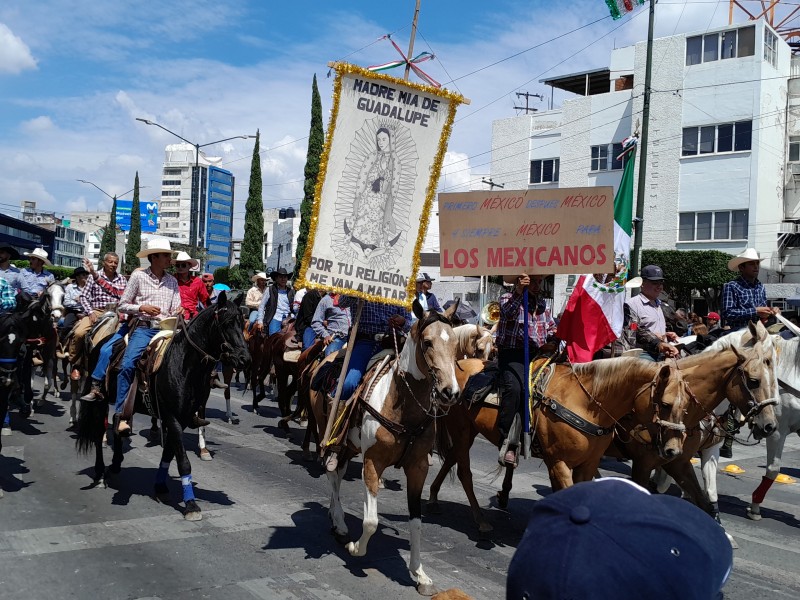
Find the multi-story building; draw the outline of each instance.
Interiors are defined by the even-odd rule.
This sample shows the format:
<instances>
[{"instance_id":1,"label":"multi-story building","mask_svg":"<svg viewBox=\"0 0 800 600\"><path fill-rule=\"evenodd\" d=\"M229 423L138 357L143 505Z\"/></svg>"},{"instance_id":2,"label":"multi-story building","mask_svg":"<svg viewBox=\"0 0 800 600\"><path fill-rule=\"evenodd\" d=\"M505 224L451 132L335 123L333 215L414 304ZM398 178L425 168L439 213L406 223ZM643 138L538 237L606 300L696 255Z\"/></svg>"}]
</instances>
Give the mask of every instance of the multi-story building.
<instances>
[{"instance_id":1,"label":"multi-story building","mask_svg":"<svg viewBox=\"0 0 800 600\"><path fill-rule=\"evenodd\" d=\"M232 239L230 247L229 262L229 266L232 267L240 264L241 250L243 239Z\"/></svg>"},{"instance_id":2,"label":"multi-story building","mask_svg":"<svg viewBox=\"0 0 800 600\"><path fill-rule=\"evenodd\" d=\"M265 268L267 272L283 267L288 271L293 271L295 264L295 254L299 233L300 217L292 207L280 209L272 209L264 211L265 217ZM266 226L268 212L271 218L270 229Z\"/></svg>"},{"instance_id":3,"label":"multi-story building","mask_svg":"<svg viewBox=\"0 0 800 600\"><path fill-rule=\"evenodd\" d=\"M767 283L800 282L800 173L800 59L792 58L790 46L762 20L695 33L683 34L653 40L652 86L643 229L644 249L715 249L734 254L752 246L769 259L763 263L761 279ZM618 158L623 140L637 129L642 114L646 43L612 51L608 67L544 80L547 85L577 94L557 109L496 121L493 126L492 179L510 189L619 185L623 164ZM556 310L562 309L574 278L556 277Z\"/></svg>"},{"instance_id":4,"label":"multi-story building","mask_svg":"<svg viewBox=\"0 0 800 600\"><path fill-rule=\"evenodd\" d=\"M52 256L55 245L55 231L49 230L28 222L14 218L4 214L0 214L0 243L10 245L15 248L21 253L30 251L38 247L42 247Z\"/></svg>"},{"instance_id":5,"label":"multi-story building","mask_svg":"<svg viewBox=\"0 0 800 600\"><path fill-rule=\"evenodd\" d=\"M213 273L216 268L229 266L232 242L235 177L229 172L211 165L208 169L208 194L209 198L207 212L205 211L206 205L201 205L201 219L205 218L205 237L208 254L206 270Z\"/></svg>"},{"instance_id":6,"label":"multi-story building","mask_svg":"<svg viewBox=\"0 0 800 600\"><path fill-rule=\"evenodd\" d=\"M57 225L55 231L55 251L52 261L55 265L75 268L81 265L86 249L85 243L86 233L82 231L66 226L62 220L61 224Z\"/></svg>"}]
</instances>

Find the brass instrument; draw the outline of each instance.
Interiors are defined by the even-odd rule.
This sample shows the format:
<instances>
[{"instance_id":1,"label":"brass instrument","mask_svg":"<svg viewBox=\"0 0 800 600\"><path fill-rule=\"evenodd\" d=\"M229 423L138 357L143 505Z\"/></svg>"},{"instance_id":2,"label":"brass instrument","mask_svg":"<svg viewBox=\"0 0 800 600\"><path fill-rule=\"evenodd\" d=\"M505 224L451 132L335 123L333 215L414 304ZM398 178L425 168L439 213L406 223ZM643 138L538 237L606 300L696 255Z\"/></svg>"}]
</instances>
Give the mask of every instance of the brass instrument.
<instances>
[{"instance_id":1,"label":"brass instrument","mask_svg":"<svg viewBox=\"0 0 800 600\"><path fill-rule=\"evenodd\" d=\"M500 318L500 305L498 301L493 301L486 304L482 309L480 315L482 321L492 326L498 323Z\"/></svg>"}]
</instances>

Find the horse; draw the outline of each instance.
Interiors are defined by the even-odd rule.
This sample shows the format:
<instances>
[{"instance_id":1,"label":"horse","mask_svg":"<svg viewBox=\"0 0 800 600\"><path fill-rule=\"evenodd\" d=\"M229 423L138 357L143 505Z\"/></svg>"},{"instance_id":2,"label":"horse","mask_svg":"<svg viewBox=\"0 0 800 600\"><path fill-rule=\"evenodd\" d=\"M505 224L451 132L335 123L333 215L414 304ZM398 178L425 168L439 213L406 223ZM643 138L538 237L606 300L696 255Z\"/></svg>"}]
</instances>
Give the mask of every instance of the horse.
<instances>
[{"instance_id":1,"label":"horse","mask_svg":"<svg viewBox=\"0 0 800 600\"><path fill-rule=\"evenodd\" d=\"M162 501L169 501L169 491L166 484L170 462L176 458L183 488L184 518L193 521L202 519L202 513L196 502L192 487L191 466L184 446L182 432L194 417L196 402L203 404L210 394L210 374L218 360L222 358L240 368L246 368L249 362L249 355L242 335L243 319L238 307L221 292L216 304L204 309L189 323L176 332L165 355L163 364L157 372L150 376L150 395L156 412L160 416L165 437L161 460L155 479L155 496ZM105 487L105 476L120 473L123 459L121 436L113 435L113 459L107 474L103 460L102 445L107 407L105 402L83 402L79 415L76 445L79 452L87 455L93 447L96 452L94 479L96 487ZM107 398L115 397L116 387L114 378L109 375ZM141 410L145 407L140 394L136 401L137 408Z\"/></svg>"},{"instance_id":2,"label":"horse","mask_svg":"<svg viewBox=\"0 0 800 600\"><path fill-rule=\"evenodd\" d=\"M703 352L677 361L698 402L692 406L684 421L688 431L683 455L674 459L657 455L628 423L624 429L634 442L616 444L616 449L623 457L632 458L632 479L641 485L647 486L652 469L660 467L675 480L693 502L719 521L719 513L715 485L712 496L703 493L690 460L702 446L708 435L701 426L702 419L716 412L721 415L727 407L724 401L728 400L752 422L753 435L758 439L772 434L778 426L773 406L778 398L778 384L775 371L776 351L774 340L759 322L739 332L721 337Z\"/></svg>"},{"instance_id":3,"label":"horse","mask_svg":"<svg viewBox=\"0 0 800 600\"><path fill-rule=\"evenodd\" d=\"M491 355L494 347L491 332L479 325L471 325L467 324L452 328L457 338L457 355L459 359L466 358L480 358L486 361L490 360Z\"/></svg>"},{"instance_id":4,"label":"horse","mask_svg":"<svg viewBox=\"0 0 800 600\"><path fill-rule=\"evenodd\" d=\"M604 452L611 442L613 427L626 413L634 411L641 422L655 431L654 436L661 440L661 452L674 457L682 452L683 414L691 398L681 372L672 362L660 365L635 358L624 357L579 364L555 364L549 382L542 381L541 401L536 404L531 419L531 431L537 440L547 467L553 492L593 478ZM469 407L463 398L445 417L445 423L452 445L437 476L431 485L428 507L435 513L438 509L438 493L445 478L452 467L457 464L457 473L469 501L473 517L482 534L493 529L483 517L473 488L469 452L477 435L482 434L489 442L498 447L502 441L498 428L498 407L478 402ZM458 362L457 377L462 390L470 377L484 370L485 363L476 359L466 359ZM502 489L498 494L499 504L505 508L512 485L514 466L507 466ZM572 418L560 416L556 404L573 412ZM581 429L571 424L576 416L585 423ZM545 360L540 358L533 362L533 370Z\"/></svg>"},{"instance_id":5,"label":"horse","mask_svg":"<svg viewBox=\"0 0 800 600\"><path fill-rule=\"evenodd\" d=\"M356 411L342 435L348 444L341 454L337 469L326 474L332 491L329 513L337 541L348 540L348 531L339 494L341 483L351 455L363 453L363 481L365 488L363 531L360 540L347 542L347 549L352 556L365 556L370 538L378 527L377 497L380 477L385 469L392 465L403 468L407 479L407 494L410 522L410 573L417 583L417 591L424 595L434 594L433 583L423 570L420 557L421 545L421 497L428 469L428 455L432 450L436 436L436 418L456 401L460 390L455 373L456 341L449 320L457 307L457 302L443 314L430 310L427 314L416 300L412 307L418 319L411 327L410 334L399 356L383 366L353 407ZM327 394L323 392L311 392L311 405L321 437L325 427L324 407Z\"/></svg>"}]
</instances>

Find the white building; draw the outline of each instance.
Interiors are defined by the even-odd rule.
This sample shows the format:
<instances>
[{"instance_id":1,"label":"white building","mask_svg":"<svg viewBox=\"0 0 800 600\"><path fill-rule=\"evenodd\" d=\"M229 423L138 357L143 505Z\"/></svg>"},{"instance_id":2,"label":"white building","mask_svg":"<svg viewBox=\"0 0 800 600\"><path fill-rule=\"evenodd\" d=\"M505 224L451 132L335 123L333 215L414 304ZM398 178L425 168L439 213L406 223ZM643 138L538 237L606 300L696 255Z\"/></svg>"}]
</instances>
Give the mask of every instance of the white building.
<instances>
[{"instance_id":1,"label":"white building","mask_svg":"<svg viewBox=\"0 0 800 600\"><path fill-rule=\"evenodd\" d=\"M264 209L264 260L266 272L283 267L289 272L293 271L295 264L295 255L299 233L300 219L299 212L292 207L280 209Z\"/></svg>"},{"instance_id":2,"label":"white building","mask_svg":"<svg viewBox=\"0 0 800 600\"><path fill-rule=\"evenodd\" d=\"M792 59L790 47L762 20L717 29L654 40L652 86L643 231L643 249L718 250L734 254L752 246L769 259L763 263L761 280L767 283L800 281L800 188L794 181L800 177L800 59ZM642 115L646 43L612 51L608 67L541 81L548 85L577 94L558 109L496 121L493 126L492 179L510 189L619 185L623 164L616 160L622 140L633 133ZM555 310L563 308L574 277L556 277Z\"/></svg>"}]
</instances>

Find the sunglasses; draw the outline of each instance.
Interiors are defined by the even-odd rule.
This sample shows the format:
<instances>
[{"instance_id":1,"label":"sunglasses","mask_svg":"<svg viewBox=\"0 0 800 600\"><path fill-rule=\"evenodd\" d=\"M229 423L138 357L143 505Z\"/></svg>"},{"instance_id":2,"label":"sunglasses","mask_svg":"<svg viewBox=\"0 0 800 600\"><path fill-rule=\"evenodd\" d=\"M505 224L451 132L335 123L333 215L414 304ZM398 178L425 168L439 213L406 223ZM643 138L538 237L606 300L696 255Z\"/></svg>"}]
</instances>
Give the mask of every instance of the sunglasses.
<instances>
[{"instance_id":1,"label":"sunglasses","mask_svg":"<svg viewBox=\"0 0 800 600\"><path fill-rule=\"evenodd\" d=\"M183 268L191 266L188 264L190 263L182 262L177 262L179 263L175 263L175 266L179 268Z\"/></svg>"},{"instance_id":2,"label":"sunglasses","mask_svg":"<svg viewBox=\"0 0 800 600\"><path fill-rule=\"evenodd\" d=\"M154 257L167 257L171 258L172 254L170 253L154 253L149 256Z\"/></svg>"}]
</instances>

